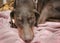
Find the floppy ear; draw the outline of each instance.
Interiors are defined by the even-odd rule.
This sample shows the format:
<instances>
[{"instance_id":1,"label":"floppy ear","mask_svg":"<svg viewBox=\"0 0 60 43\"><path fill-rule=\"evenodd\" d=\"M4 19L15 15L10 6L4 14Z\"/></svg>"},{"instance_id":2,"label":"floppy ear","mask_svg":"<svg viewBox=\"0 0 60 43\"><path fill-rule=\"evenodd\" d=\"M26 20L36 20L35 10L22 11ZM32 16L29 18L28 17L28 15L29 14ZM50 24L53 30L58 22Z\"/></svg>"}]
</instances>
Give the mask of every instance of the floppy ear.
<instances>
[{"instance_id":1,"label":"floppy ear","mask_svg":"<svg viewBox=\"0 0 60 43\"><path fill-rule=\"evenodd\" d=\"M8 23L10 23L12 28L17 28L16 24L15 26L14 14L14 9L10 14L10 22Z\"/></svg>"},{"instance_id":2,"label":"floppy ear","mask_svg":"<svg viewBox=\"0 0 60 43\"><path fill-rule=\"evenodd\" d=\"M40 13L35 9L32 11L38 15L40 15Z\"/></svg>"},{"instance_id":3,"label":"floppy ear","mask_svg":"<svg viewBox=\"0 0 60 43\"><path fill-rule=\"evenodd\" d=\"M37 27L38 26L39 16L40 18L40 13L35 9L32 11L35 13L36 21L35 26Z\"/></svg>"},{"instance_id":4,"label":"floppy ear","mask_svg":"<svg viewBox=\"0 0 60 43\"><path fill-rule=\"evenodd\" d=\"M18 2L19 4L19 0L14 0L14 4L13 7L16 8L17 4Z\"/></svg>"},{"instance_id":5,"label":"floppy ear","mask_svg":"<svg viewBox=\"0 0 60 43\"><path fill-rule=\"evenodd\" d=\"M13 7L16 8L16 0L14 0L14 2Z\"/></svg>"}]
</instances>

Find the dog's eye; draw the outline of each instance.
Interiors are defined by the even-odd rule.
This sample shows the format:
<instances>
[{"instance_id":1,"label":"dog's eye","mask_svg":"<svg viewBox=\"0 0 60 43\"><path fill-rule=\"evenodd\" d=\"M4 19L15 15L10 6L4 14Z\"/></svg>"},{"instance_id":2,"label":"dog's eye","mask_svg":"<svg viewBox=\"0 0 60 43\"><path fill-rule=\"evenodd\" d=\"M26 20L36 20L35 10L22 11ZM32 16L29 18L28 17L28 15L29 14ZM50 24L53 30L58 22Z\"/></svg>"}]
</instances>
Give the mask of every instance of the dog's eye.
<instances>
[{"instance_id":1,"label":"dog's eye","mask_svg":"<svg viewBox=\"0 0 60 43\"><path fill-rule=\"evenodd\" d=\"M28 19L29 23L33 23L34 21L34 17L32 17Z\"/></svg>"},{"instance_id":2,"label":"dog's eye","mask_svg":"<svg viewBox=\"0 0 60 43\"><path fill-rule=\"evenodd\" d=\"M24 20L21 18L17 19L17 20L20 24L24 23Z\"/></svg>"}]
</instances>

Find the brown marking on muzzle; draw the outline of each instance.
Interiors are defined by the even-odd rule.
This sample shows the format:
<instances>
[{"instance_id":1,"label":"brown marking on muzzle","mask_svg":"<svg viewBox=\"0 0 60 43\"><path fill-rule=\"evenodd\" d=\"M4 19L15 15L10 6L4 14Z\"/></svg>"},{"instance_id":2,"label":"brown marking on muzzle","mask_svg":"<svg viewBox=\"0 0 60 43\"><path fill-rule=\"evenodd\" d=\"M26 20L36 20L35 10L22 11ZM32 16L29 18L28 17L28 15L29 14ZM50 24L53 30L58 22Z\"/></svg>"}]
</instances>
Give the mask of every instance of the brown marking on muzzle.
<instances>
[{"instance_id":1,"label":"brown marking on muzzle","mask_svg":"<svg viewBox=\"0 0 60 43\"><path fill-rule=\"evenodd\" d=\"M29 41L33 40L34 35L33 30L34 29L28 29L30 28L26 29L22 29L20 28L18 29L19 35L25 42L31 42Z\"/></svg>"}]
</instances>

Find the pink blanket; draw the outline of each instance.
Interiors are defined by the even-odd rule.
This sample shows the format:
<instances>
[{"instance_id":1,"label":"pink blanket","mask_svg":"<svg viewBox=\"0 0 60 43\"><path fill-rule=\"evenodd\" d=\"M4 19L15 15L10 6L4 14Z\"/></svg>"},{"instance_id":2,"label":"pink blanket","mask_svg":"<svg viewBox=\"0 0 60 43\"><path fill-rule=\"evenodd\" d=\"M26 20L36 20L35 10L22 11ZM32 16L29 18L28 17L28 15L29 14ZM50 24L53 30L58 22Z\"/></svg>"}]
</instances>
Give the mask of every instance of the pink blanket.
<instances>
[{"instance_id":1,"label":"pink blanket","mask_svg":"<svg viewBox=\"0 0 60 43\"><path fill-rule=\"evenodd\" d=\"M32 39L31 43L60 43L60 22L47 22L44 24L39 24L38 27L34 27L34 36L35 34L33 41ZM11 11L2 11L4 12L0 12L0 43L26 43L20 38L19 38L17 29L11 28L9 23L10 17L9 16Z\"/></svg>"}]
</instances>

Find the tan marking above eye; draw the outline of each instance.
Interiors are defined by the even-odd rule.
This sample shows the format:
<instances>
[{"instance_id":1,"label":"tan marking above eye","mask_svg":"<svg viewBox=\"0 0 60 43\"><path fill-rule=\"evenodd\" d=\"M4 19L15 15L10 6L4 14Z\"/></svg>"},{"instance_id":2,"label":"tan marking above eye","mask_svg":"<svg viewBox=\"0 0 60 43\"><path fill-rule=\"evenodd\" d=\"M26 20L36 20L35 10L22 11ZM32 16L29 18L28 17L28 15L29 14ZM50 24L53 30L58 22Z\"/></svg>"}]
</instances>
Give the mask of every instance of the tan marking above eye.
<instances>
[{"instance_id":1,"label":"tan marking above eye","mask_svg":"<svg viewBox=\"0 0 60 43\"><path fill-rule=\"evenodd\" d=\"M21 17L17 17L17 19L22 20L22 18Z\"/></svg>"}]
</instances>

